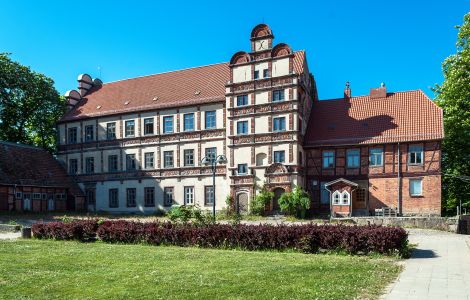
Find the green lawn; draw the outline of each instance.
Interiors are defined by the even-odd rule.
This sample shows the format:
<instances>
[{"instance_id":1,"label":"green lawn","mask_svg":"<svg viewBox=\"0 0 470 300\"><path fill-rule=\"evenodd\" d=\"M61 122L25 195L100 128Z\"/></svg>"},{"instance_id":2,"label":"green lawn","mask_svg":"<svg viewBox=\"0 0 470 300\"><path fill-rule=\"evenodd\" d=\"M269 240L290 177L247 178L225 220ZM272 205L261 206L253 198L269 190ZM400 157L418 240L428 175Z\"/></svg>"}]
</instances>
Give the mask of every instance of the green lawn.
<instances>
[{"instance_id":1,"label":"green lawn","mask_svg":"<svg viewBox=\"0 0 470 300\"><path fill-rule=\"evenodd\" d=\"M363 299L378 298L385 285L393 280L400 273L400 268L394 259L322 254L316 255L288 252L252 252L233 250L223 250L140 245L115 245L98 242L94 243L30 240L18 240L14 241L0 241L0 299L210 299L349 299L358 298Z\"/></svg>"}]
</instances>

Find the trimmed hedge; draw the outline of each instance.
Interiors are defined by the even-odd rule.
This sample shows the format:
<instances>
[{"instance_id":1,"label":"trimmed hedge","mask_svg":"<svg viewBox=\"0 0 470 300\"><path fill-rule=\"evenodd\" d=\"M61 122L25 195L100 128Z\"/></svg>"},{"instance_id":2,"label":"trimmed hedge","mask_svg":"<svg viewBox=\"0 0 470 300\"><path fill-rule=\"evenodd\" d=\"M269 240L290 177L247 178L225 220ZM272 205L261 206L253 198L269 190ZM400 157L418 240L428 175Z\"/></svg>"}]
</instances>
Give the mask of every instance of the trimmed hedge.
<instances>
[{"instance_id":1,"label":"trimmed hedge","mask_svg":"<svg viewBox=\"0 0 470 300\"><path fill-rule=\"evenodd\" d=\"M96 239L96 234L99 225L97 220L79 220L81 221L65 222L37 223L32 225L32 232L34 237L40 239L72 240L77 240L85 242L88 241L92 241Z\"/></svg>"},{"instance_id":2,"label":"trimmed hedge","mask_svg":"<svg viewBox=\"0 0 470 300\"><path fill-rule=\"evenodd\" d=\"M321 250L345 251L354 254L358 253L365 254L372 252L387 254L397 253L403 256L407 255L408 236L405 230L399 227L329 225L318 225L314 224L302 225L236 225L214 224L203 226L165 222L144 223L120 220L116 221L106 221L98 225L97 219L67 223L56 222L35 224L32 228L34 236L38 238L49 238L59 240L72 240L89 241L98 236L102 241L110 243L146 243L154 245L198 246L208 248L235 248L247 250L277 250L294 249L308 253L315 253Z\"/></svg>"}]
</instances>

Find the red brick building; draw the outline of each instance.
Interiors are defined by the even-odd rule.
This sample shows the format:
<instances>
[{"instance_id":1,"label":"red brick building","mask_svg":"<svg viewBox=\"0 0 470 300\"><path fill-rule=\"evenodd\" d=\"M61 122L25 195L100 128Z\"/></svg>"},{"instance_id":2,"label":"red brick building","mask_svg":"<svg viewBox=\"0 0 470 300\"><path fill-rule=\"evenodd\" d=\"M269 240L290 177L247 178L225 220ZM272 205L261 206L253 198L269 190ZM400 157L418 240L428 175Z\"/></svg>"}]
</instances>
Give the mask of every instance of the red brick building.
<instances>
[{"instance_id":1,"label":"red brick building","mask_svg":"<svg viewBox=\"0 0 470 300\"><path fill-rule=\"evenodd\" d=\"M440 215L441 209L441 142L443 134L442 110L438 107L420 90L403 92L387 93L385 86L371 90L370 95L355 97L351 97L351 91L347 85L343 98L330 100L318 101L313 104L312 114L304 144L307 154L307 187L312 196L313 211L322 212L330 212L336 215L366 215L375 213L375 209L390 208L403 215L424 214Z\"/></svg>"},{"instance_id":2,"label":"red brick building","mask_svg":"<svg viewBox=\"0 0 470 300\"><path fill-rule=\"evenodd\" d=\"M55 158L49 153L41 149L35 147L0 141L0 211L29 211L38 212L53 211L76 210L84 209L84 197L80 189L67 174L65 170Z\"/></svg>"}]
</instances>

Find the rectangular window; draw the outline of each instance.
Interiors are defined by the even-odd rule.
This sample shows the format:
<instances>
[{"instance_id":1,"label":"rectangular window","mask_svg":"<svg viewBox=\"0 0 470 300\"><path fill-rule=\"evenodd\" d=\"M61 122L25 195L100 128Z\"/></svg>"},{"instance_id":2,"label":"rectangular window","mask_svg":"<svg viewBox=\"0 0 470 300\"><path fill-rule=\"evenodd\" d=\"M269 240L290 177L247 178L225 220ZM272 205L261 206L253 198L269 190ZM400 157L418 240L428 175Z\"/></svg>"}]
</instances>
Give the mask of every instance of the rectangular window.
<instances>
[{"instance_id":1,"label":"rectangular window","mask_svg":"<svg viewBox=\"0 0 470 300\"><path fill-rule=\"evenodd\" d=\"M107 139L110 140L116 139L116 123L114 122L110 122L112 123L107 123L107 127L106 130L107 134Z\"/></svg>"},{"instance_id":2,"label":"rectangular window","mask_svg":"<svg viewBox=\"0 0 470 300\"><path fill-rule=\"evenodd\" d=\"M88 205L92 205L96 203L96 190L94 189L87 189L85 193L86 199L86 201Z\"/></svg>"},{"instance_id":3,"label":"rectangular window","mask_svg":"<svg viewBox=\"0 0 470 300\"><path fill-rule=\"evenodd\" d=\"M89 174L94 173L94 157L87 157L85 160L85 167L86 173Z\"/></svg>"},{"instance_id":4,"label":"rectangular window","mask_svg":"<svg viewBox=\"0 0 470 300\"><path fill-rule=\"evenodd\" d=\"M205 156L212 161L216 159L217 155L217 151L216 147L212 147L210 148L206 148L205 151Z\"/></svg>"},{"instance_id":5,"label":"rectangular window","mask_svg":"<svg viewBox=\"0 0 470 300\"><path fill-rule=\"evenodd\" d=\"M119 206L118 193L118 189L109 189L109 207L112 208L118 208Z\"/></svg>"},{"instance_id":6,"label":"rectangular window","mask_svg":"<svg viewBox=\"0 0 470 300\"><path fill-rule=\"evenodd\" d=\"M351 149L347 150L347 167L350 168L359 168L360 164L360 150L358 149Z\"/></svg>"},{"instance_id":7,"label":"rectangular window","mask_svg":"<svg viewBox=\"0 0 470 300\"><path fill-rule=\"evenodd\" d=\"M163 118L163 133L172 133L174 132L173 127L173 116L166 116L164 117Z\"/></svg>"},{"instance_id":8,"label":"rectangular window","mask_svg":"<svg viewBox=\"0 0 470 300\"><path fill-rule=\"evenodd\" d=\"M213 205L214 201L214 190L213 186L205 186L205 205Z\"/></svg>"},{"instance_id":9,"label":"rectangular window","mask_svg":"<svg viewBox=\"0 0 470 300\"><path fill-rule=\"evenodd\" d=\"M410 179L409 182L409 191L411 196L422 196L422 179Z\"/></svg>"},{"instance_id":10,"label":"rectangular window","mask_svg":"<svg viewBox=\"0 0 470 300\"><path fill-rule=\"evenodd\" d=\"M237 134L239 135L248 134L248 121L238 121L237 124Z\"/></svg>"},{"instance_id":11,"label":"rectangular window","mask_svg":"<svg viewBox=\"0 0 470 300\"><path fill-rule=\"evenodd\" d=\"M85 127L85 140L86 142L91 141L93 141L94 137L94 130L93 125L88 125L86 126Z\"/></svg>"},{"instance_id":12,"label":"rectangular window","mask_svg":"<svg viewBox=\"0 0 470 300\"><path fill-rule=\"evenodd\" d=\"M174 166L173 151L164 151L164 168L172 168Z\"/></svg>"},{"instance_id":13,"label":"rectangular window","mask_svg":"<svg viewBox=\"0 0 470 300\"><path fill-rule=\"evenodd\" d=\"M259 79L259 70L255 70L254 73L254 77L255 81L257 79Z\"/></svg>"},{"instance_id":14,"label":"rectangular window","mask_svg":"<svg viewBox=\"0 0 470 300\"><path fill-rule=\"evenodd\" d=\"M241 95L237 96L237 106L244 106L248 105L248 95Z\"/></svg>"},{"instance_id":15,"label":"rectangular window","mask_svg":"<svg viewBox=\"0 0 470 300\"><path fill-rule=\"evenodd\" d=\"M184 187L184 201L185 205L193 205L194 203L194 187Z\"/></svg>"},{"instance_id":16,"label":"rectangular window","mask_svg":"<svg viewBox=\"0 0 470 300\"><path fill-rule=\"evenodd\" d=\"M145 135L149 135L154 134L154 119L152 118L145 118L144 121L144 133Z\"/></svg>"},{"instance_id":17,"label":"rectangular window","mask_svg":"<svg viewBox=\"0 0 470 300\"><path fill-rule=\"evenodd\" d=\"M188 114L184 114L183 118L184 124L184 131L194 131L194 113L190 113Z\"/></svg>"},{"instance_id":18,"label":"rectangular window","mask_svg":"<svg viewBox=\"0 0 470 300\"><path fill-rule=\"evenodd\" d=\"M194 150L192 149L185 149L184 152L184 166L194 166Z\"/></svg>"},{"instance_id":19,"label":"rectangular window","mask_svg":"<svg viewBox=\"0 0 470 300\"><path fill-rule=\"evenodd\" d=\"M284 163L285 161L285 151L283 150L281 151L274 151L274 162L277 163Z\"/></svg>"},{"instance_id":20,"label":"rectangular window","mask_svg":"<svg viewBox=\"0 0 470 300\"><path fill-rule=\"evenodd\" d=\"M280 131L284 131L286 130L285 117L275 117L277 118L273 118L273 131L276 132Z\"/></svg>"},{"instance_id":21,"label":"rectangular window","mask_svg":"<svg viewBox=\"0 0 470 300\"><path fill-rule=\"evenodd\" d=\"M419 145L411 145L409 148L409 156L408 163L411 165L415 164L415 165L424 163L423 162L423 146Z\"/></svg>"},{"instance_id":22,"label":"rectangular window","mask_svg":"<svg viewBox=\"0 0 470 300\"><path fill-rule=\"evenodd\" d=\"M206 111L205 114L205 128L208 129L212 129L216 128L216 111Z\"/></svg>"},{"instance_id":23,"label":"rectangular window","mask_svg":"<svg viewBox=\"0 0 470 300\"><path fill-rule=\"evenodd\" d=\"M173 205L173 201L174 189L173 187L165 187L164 190L164 206L171 206Z\"/></svg>"},{"instance_id":24,"label":"rectangular window","mask_svg":"<svg viewBox=\"0 0 470 300\"><path fill-rule=\"evenodd\" d=\"M73 175L77 174L78 168L78 160L76 159L69 159L69 174Z\"/></svg>"},{"instance_id":25,"label":"rectangular window","mask_svg":"<svg viewBox=\"0 0 470 300\"><path fill-rule=\"evenodd\" d=\"M285 99L284 90L284 89L280 90L274 90L273 93L272 101L274 102L283 101Z\"/></svg>"},{"instance_id":26,"label":"rectangular window","mask_svg":"<svg viewBox=\"0 0 470 300\"><path fill-rule=\"evenodd\" d=\"M125 121L125 136L128 137L133 137L135 134L135 121L133 120L128 120L130 121Z\"/></svg>"},{"instance_id":27,"label":"rectangular window","mask_svg":"<svg viewBox=\"0 0 470 300\"><path fill-rule=\"evenodd\" d=\"M263 78L268 78L269 76L269 70L268 69L264 69L263 72Z\"/></svg>"},{"instance_id":28,"label":"rectangular window","mask_svg":"<svg viewBox=\"0 0 470 300\"><path fill-rule=\"evenodd\" d=\"M126 154L126 169L127 171L131 171L136 170L136 161L135 154Z\"/></svg>"},{"instance_id":29,"label":"rectangular window","mask_svg":"<svg viewBox=\"0 0 470 300\"><path fill-rule=\"evenodd\" d=\"M335 164L335 162L334 151L324 151L323 154L323 168L327 169L328 168L334 168Z\"/></svg>"},{"instance_id":30,"label":"rectangular window","mask_svg":"<svg viewBox=\"0 0 470 300\"><path fill-rule=\"evenodd\" d=\"M144 203L145 207L151 207L155 206L155 191L154 187L145 187L144 190Z\"/></svg>"},{"instance_id":31,"label":"rectangular window","mask_svg":"<svg viewBox=\"0 0 470 300\"><path fill-rule=\"evenodd\" d=\"M370 150L369 160L370 166L382 166L383 164L383 150L379 148L375 149L370 149Z\"/></svg>"},{"instance_id":32,"label":"rectangular window","mask_svg":"<svg viewBox=\"0 0 470 300\"><path fill-rule=\"evenodd\" d=\"M153 169L154 167L154 154L153 152L149 152L144 154L145 164L145 169Z\"/></svg>"},{"instance_id":33,"label":"rectangular window","mask_svg":"<svg viewBox=\"0 0 470 300\"><path fill-rule=\"evenodd\" d=\"M238 175L243 175L247 174L247 164L238 164L237 171Z\"/></svg>"},{"instance_id":34,"label":"rectangular window","mask_svg":"<svg viewBox=\"0 0 470 300\"><path fill-rule=\"evenodd\" d=\"M77 143L77 128L75 127L68 129L68 142L69 144L73 144Z\"/></svg>"},{"instance_id":35,"label":"rectangular window","mask_svg":"<svg viewBox=\"0 0 470 300\"><path fill-rule=\"evenodd\" d=\"M111 172L117 172L118 170L118 155L109 155L108 158L108 171Z\"/></svg>"},{"instance_id":36,"label":"rectangular window","mask_svg":"<svg viewBox=\"0 0 470 300\"><path fill-rule=\"evenodd\" d=\"M136 189L134 188L127 188L126 193L126 203L127 207L136 207Z\"/></svg>"}]
</instances>

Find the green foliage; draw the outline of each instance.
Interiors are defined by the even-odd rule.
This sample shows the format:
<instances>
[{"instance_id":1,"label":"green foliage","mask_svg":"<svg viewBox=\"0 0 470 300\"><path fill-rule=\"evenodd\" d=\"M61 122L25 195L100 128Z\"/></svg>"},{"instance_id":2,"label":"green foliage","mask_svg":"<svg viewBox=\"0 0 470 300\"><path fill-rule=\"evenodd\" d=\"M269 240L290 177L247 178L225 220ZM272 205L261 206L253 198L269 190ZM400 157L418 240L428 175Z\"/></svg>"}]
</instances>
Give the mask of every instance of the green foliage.
<instances>
[{"instance_id":1,"label":"green foliage","mask_svg":"<svg viewBox=\"0 0 470 300\"><path fill-rule=\"evenodd\" d=\"M464 24L458 27L457 50L456 54L450 56L444 61L442 65L444 81L441 85L433 88L437 95L436 102L444 111L444 118L445 138L443 144L442 164L443 172L442 180L443 190L442 206L444 214L455 214L457 206L461 200L465 208L470 209L470 185L468 181L470 174L470 12L464 16Z\"/></svg>"},{"instance_id":2,"label":"green foliage","mask_svg":"<svg viewBox=\"0 0 470 300\"><path fill-rule=\"evenodd\" d=\"M53 80L39 73L33 71L29 68L11 60L8 53L0 53L0 140L29 144L41 147L52 152L55 148L57 135L56 130L56 122L62 116L65 111L65 100L61 97L53 85Z\"/></svg>"},{"instance_id":3,"label":"green foliage","mask_svg":"<svg viewBox=\"0 0 470 300\"><path fill-rule=\"evenodd\" d=\"M264 185L260 190L253 200L252 200L250 209L250 213L254 215L261 215L264 213L265 205L271 202L274 197L274 193L273 192L268 190L266 186Z\"/></svg>"},{"instance_id":4,"label":"green foliage","mask_svg":"<svg viewBox=\"0 0 470 300\"><path fill-rule=\"evenodd\" d=\"M286 212L291 215L296 215L301 218L305 218L305 214L306 210L310 208L310 198L307 192L303 190L300 186L296 186L292 192L287 192L281 195L279 199L279 204L282 212Z\"/></svg>"},{"instance_id":5,"label":"green foliage","mask_svg":"<svg viewBox=\"0 0 470 300\"><path fill-rule=\"evenodd\" d=\"M207 211L203 211L197 206L176 206L172 207L168 214L169 219L173 222L179 222L186 223L190 221L196 224L201 225L207 225L213 223L213 219L211 213Z\"/></svg>"}]
</instances>

